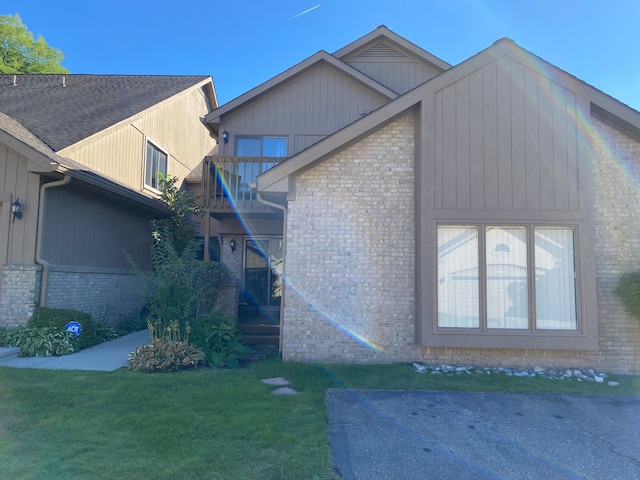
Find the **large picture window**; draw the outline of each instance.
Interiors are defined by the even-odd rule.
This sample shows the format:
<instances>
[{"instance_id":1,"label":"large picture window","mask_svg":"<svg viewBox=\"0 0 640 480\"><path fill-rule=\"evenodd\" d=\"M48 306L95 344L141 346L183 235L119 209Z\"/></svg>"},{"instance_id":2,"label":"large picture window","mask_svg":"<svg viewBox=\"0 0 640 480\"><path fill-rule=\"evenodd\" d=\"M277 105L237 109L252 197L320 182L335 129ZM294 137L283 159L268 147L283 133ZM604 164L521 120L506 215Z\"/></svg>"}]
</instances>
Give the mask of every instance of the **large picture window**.
<instances>
[{"instance_id":1,"label":"large picture window","mask_svg":"<svg viewBox=\"0 0 640 480\"><path fill-rule=\"evenodd\" d=\"M577 331L578 327L575 246L576 228L571 226L519 225L495 225L482 223L473 225L439 225L437 229L437 328L484 332L498 331L535 332L549 330Z\"/></svg>"},{"instance_id":2,"label":"large picture window","mask_svg":"<svg viewBox=\"0 0 640 480\"><path fill-rule=\"evenodd\" d=\"M155 190L159 190L159 181L158 174L167 175L167 154L151 142L147 141L145 165L145 177L144 182L146 187L149 187Z\"/></svg>"}]
</instances>

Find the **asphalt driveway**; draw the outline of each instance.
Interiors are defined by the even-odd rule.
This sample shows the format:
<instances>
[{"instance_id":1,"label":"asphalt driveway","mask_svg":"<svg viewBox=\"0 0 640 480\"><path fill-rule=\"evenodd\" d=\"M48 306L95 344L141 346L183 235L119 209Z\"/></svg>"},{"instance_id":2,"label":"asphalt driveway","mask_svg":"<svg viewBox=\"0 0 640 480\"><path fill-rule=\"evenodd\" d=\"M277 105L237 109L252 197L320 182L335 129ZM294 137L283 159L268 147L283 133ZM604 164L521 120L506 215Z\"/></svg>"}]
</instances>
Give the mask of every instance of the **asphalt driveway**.
<instances>
[{"instance_id":1,"label":"asphalt driveway","mask_svg":"<svg viewBox=\"0 0 640 480\"><path fill-rule=\"evenodd\" d=\"M527 394L369 391L330 390L327 395L331 449L335 469L345 480L370 479L537 479L640 479L640 396L607 396Z\"/></svg>"}]
</instances>

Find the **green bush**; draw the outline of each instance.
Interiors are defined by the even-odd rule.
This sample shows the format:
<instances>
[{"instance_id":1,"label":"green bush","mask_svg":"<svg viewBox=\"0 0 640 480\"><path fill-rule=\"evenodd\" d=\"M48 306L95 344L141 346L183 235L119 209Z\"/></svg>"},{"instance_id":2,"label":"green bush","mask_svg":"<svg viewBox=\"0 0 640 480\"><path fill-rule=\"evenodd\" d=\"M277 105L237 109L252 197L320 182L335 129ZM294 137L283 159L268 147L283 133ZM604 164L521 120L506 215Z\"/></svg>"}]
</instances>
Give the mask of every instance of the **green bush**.
<instances>
[{"instance_id":1,"label":"green bush","mask_svg":"<svg viewBox=\"0 0 640 480\"><path fill-rule=\"evenodd\" d=\"M134 352L130 354L126 369L144 372L169 371L174 371L194 368L205 363L204 353L200 350L184 342L171 340L165 340L157 338L153 338L150 344L138 347Z\"/></svg>"},{"instance_id":2,"label":"green bush","mask_svg":"<svg viewBox=\"0 0 640 480\"><path fill-rule=\"evenodd\" d=\"M190 323L189 342L203 351L207 361L211 366L216 367L236 368L239 364L240 354L248 352L252 349L242 343L240 332L232 323L231 319L220 312L215 312L201 316Z\"/></svg>"},{"instance_id":3,"label":"green bush","mask_svg":"<svg viewBox=\"0 0 640 480\"><path fill-rule=\"evenodd\" d=\"M619 284L615 291L621 298L625 307L629 313L640 319L640 272L635 272L631 273L626 273L621 276Z\"/></svg>"},{"instance_id":4,"label":"green bush","mask_svg":"<svg viewBox=\"0 0 640 480\"><path fill-rule=\"evenodd\" d=\"M99 323L96 326L96 343L102 343L107 342L118 338L121 336L121 332L112 326L107 324Z\"/></svg>"},{"instance_id":5,"label":"green bush","mask_svg":"<svg viewBox=\"0 0 640 480\"><path fill-rule=\"evenodd\" d=\"M93 320L90 314L74 310L38 307L27 323L27 327L49 327L61 331L65 331L65 325L72 321L76 321L81 325L82 331L75 339L80 350L97 344L96 329L96 324Z\"/></svg>"},{"instance_id":6,"label":"green bush","mask_svg":"<svg viewBox=\"0 0 640 480\"><path fill-rule=\"evenodd\" d=\"M20 356L30 356L41 357L62 356L76 351L76 344L73 333L49 327L19 327L7 331L6 336L6 343L10 346L21 347Z\"/></svg>"}]
</instances>

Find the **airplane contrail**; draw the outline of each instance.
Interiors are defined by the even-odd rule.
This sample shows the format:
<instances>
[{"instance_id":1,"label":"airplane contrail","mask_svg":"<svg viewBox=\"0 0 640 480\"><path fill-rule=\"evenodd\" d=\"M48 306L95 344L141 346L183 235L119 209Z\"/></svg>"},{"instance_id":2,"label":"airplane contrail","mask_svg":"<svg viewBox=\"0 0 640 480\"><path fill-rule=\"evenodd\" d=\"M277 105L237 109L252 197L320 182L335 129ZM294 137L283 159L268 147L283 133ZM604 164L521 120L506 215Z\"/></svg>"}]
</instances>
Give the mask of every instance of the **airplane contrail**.
<instances>
[{"instance_id":1,"label":"airplane contrail","mask_svg":"<svg viewBox=\"0 0 640 480\"><path fill-rule=\"evenodd\" d=\"M320 7L320 4L317 5L302 12L298 14L291 17L292 18L287 19L287 21L289 21L296 18L308 13Z\"/></svg>"}]
</instances>

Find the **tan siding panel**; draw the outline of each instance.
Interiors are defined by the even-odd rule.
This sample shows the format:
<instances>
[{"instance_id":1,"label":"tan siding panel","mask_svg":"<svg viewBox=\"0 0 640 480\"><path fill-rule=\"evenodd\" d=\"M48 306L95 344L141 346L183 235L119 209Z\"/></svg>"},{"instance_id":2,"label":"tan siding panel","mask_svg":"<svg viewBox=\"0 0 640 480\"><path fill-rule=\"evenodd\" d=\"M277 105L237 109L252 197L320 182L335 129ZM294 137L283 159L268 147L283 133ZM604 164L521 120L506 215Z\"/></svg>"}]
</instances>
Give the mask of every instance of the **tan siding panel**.
<instances>
[{"instance_id":1,"label":"tan siding panel","mask_svg":"<svg viewBox=\"0 0 640 480\"><path fill-rule=\"evenodd\" d=\"M475 72L470 76L469 121L470 128L469 147L470 173L470 194L471 208L476 209L482 209L485 205L485 193L484 166L483 150L484 150L483 139L484 135L483 120L484 116L483 99L483 72L480 70Z\"/></svg>"},{"instance_id":2,"label":"tan siding panel","mask_svg":"<svg viewBox=\"0 0 640 480\"><path fill-rule=\"evenodd\" d=\"M556 84L554 90L553 115L552 119L553 129L553 151L554 179L554 209L559 210L567 210L569 205L568 200L567 182L568 178L567 143L566 142L567 135L566 114L566 92Z\"/></svg>"},{"instance_id":3,"label":"tan siding panel","mask_svg":"<svg viewBox=\"0 0 640 480\"><path fill-rule=\"evenodd\" d=\"M572 92L567 92L567 108L570 114L566 116L567 126L567 157L568 183L566 187L568 192L568 208L571 210L580 210L579 174L578 151L577 114L577 96Z\"/></svg>"},{"instance_id":4,"label":"tan siding panel","mask_svg":"<svg viewBox=\"0 0 640 480\"><path fill-rule=\"evenodd\" d=\"M469 77L465 77L456 83L456 104L455 102L456 125L456 208L461 209L471 209L471 204L470 196L471 190L470 163L470 127L469 123L470 119Z\"/></svg>"},{"instance_id":5,"label":"tan siding panel","mask_svg":"<svg viewBox=\"0 0 640 480\"><path fill-rule=\"evenodd\" d=\"M525 113L524 117L525 127L525 148L526 170L526 187L527 209L532 210L541 210L540 167L539 104L538 81L538 75L533 71L529 69L525 69L524 73L525 91Z\"/></svg>"},{"instance_id":6,"label":"tan siding panel","mask_svg":"<svg viewBox=\"0 0 640 480\"><path fill-rule=\"evenodd\" d=\"M499 135L498 131L497 96L497 64L494 62L482 68L483 80L483 121L482 125L484 134L483 148L484 162L484 181L485 185L484 192L484 207L487 209L498 209L499 205L498 196L498 139Z\"/></svg>"},{"instance_id":7,"label":"tan siding panel","mask_svg":"<svg viewBox=\"0 0 640 480\"><path fill-rule=\"evenodd\" d=\"M553 171L553 145L552 141L553 137L552 112L552 88L551 81L545 78L540 78L539 104L540 119L539 123L540 169L541 210L553 210L555 202L554 197L555 193Z\"/></svg>"},{"instance_id":8,"label":"tan siding panel","mask_svg":"<svg viewBox=\"0 0 640 480\"><path fill-rule=\"evenodd\" d=\"M224 118L224 127L233 138L242 135L325 135L334 132L358 119L363 112L370 112L388 101L378 94L371 93L369 89L328 65L320 65L280 86L274 91ZM226 154L233 155L235 151L235 142L230 142Z\"/></svg>"},{"instance_id":9,"label":"tan siding panel","mask_svg":"<svg viewBox=\"0 0 640 480\"><path fill-rule=\"evenodd\" d=\"M207 113L206 101L200 89L193 88L143 113L132 122L119 124L64 150L61 154L85 165L96 171L133 189L138 190L142 189L145 151L145 138L149 138L169 154L168 173L183 178L201 162L203 157L213 149L215 142L199 119Z\"/></svg>"},{"instance_id":10,"label":"tan siding panel","mask_svg":"<svg viewBox=\"0 0 640 480\"><path fill-rule=\"evenodd\" d=\"M448 209L455 209L457 205L457 188L456 147L456 90L455 84L444 89L443 94L443 153L443 208Z\"/></svg>"},{"instance_id":11,"label":"tan siding panel","mask_svg":"<svg viewBox=\"0 0 640 480\"><path fill-rule=\"evenodd\" d=\"M434 184L434 205L436 209L481 210L575 211L580 209L578 146L578 133L575 120L577 113L577 101L576 94L542 76L518 62L505 56L435 92Z\"/></svg>"},{"instance_id":12,"label":"tan siding panel","mask_svg":"<svg viewBox=\"0 0 640 480\"><path fill-rule=\"evenodd\" d=\"M353 67L394 91L400 93L404 93L421 84L440 73L439 71L427 67L415 61L386 61L378 59L370 62L357 61L347 62Z\"/></svg>"},{"instance_id":13,"label":"tan siding panel","mask_svg":"<svg viewBox=\"0 0 640 480\"><path fill-rule=\"evenodd\" d=\"M513 209L520 210L526 210L527 206L525 142L525 102L524 79L524 68L519 62L511 61L511 69L510 73L511 77L510 97L511 109L511 144Z\"/></svg>"},{"instance_id":14,"label":"tan siding panel","mask_svg":"<svg viewBox=\"0 0 640 480\"><path fill-rule=\"evenodd\" d=\"M434 209L443 209L443 187L444 183L443 146L443 95L442 91L438 91L434 96L434 108L435 112L434 121L434 171L433 179L434 203Z\"/></svg>"},{"instance_id":15,"label":"tan siding panel","mask_svg":"<svg viewBox=\"0 0 640 480\"><path fill-rule=\"evenodd\" d=\"M504 210L510 210L513 204L512 173L511 140L511 107L510 100L511 96L510 59L504 57L497 60L497 101L498 123L498 195L499 209Z\"/></svg>"}]
</instances>

